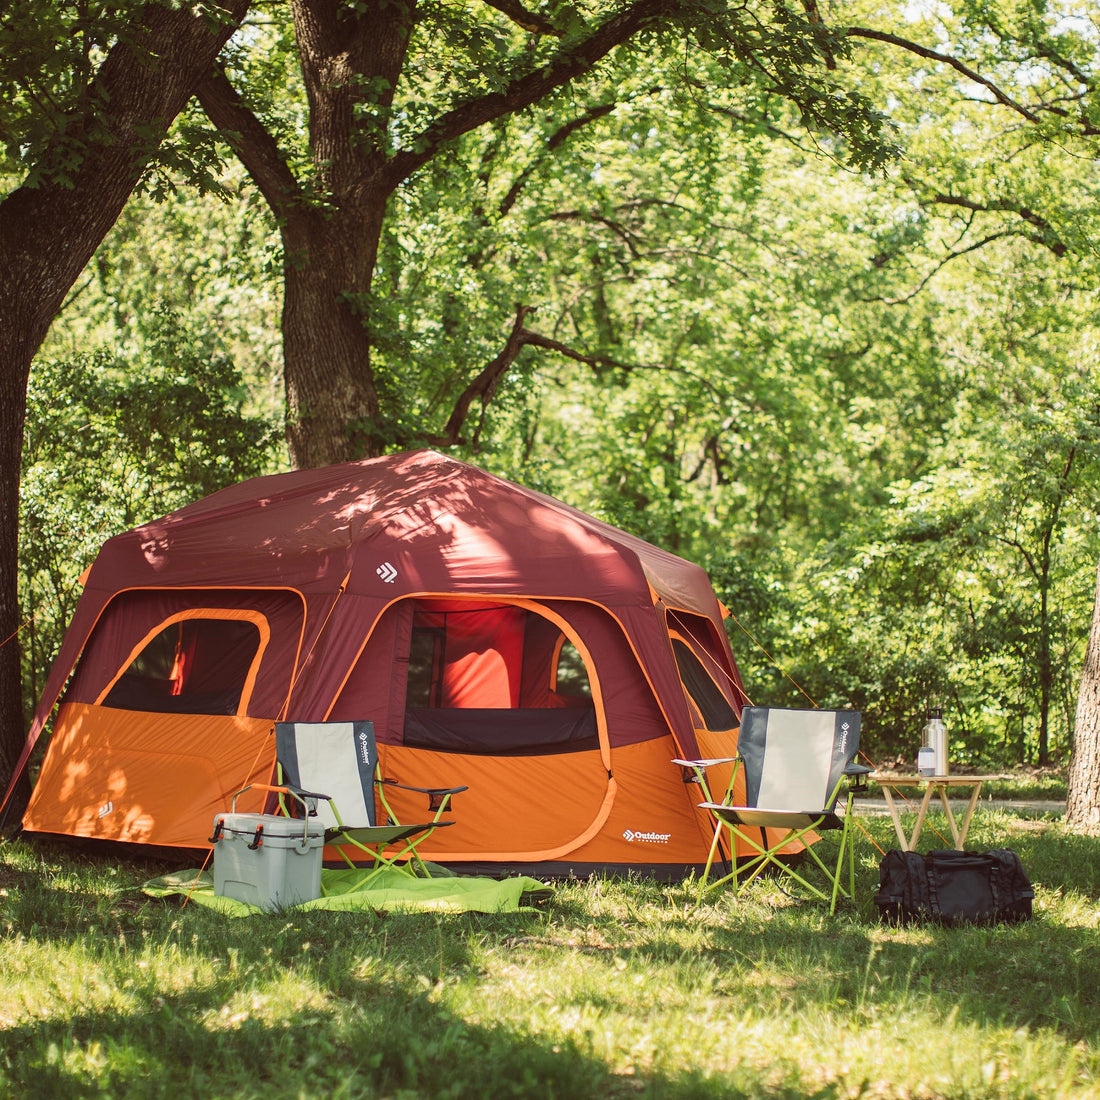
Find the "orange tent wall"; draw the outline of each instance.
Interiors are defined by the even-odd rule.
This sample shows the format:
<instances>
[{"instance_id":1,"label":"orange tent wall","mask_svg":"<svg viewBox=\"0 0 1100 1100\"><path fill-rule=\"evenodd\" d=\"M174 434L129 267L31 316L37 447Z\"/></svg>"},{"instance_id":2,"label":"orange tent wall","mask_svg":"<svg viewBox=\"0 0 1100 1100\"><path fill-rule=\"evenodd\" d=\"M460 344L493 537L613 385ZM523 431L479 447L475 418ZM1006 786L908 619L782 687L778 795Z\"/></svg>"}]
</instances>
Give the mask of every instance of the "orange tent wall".
<instances>
[{"instance_id":1,"label":"orange tent wall","mask_svg":"<svg viewBox=\"0 0 1100 1100\"><path fill-rule=\"evenodd\" d=\"M173 847L197 847L207 842L216 812L228 808L234 792L252 782L268 782L274 766L273 723L262 719L227 716L167 715L125 711L74 702L60 708L51 742L24 821L27 830ZM237 805L242 812L260 811L264 796L250 791Z\"/></svg>"}]
</instances>

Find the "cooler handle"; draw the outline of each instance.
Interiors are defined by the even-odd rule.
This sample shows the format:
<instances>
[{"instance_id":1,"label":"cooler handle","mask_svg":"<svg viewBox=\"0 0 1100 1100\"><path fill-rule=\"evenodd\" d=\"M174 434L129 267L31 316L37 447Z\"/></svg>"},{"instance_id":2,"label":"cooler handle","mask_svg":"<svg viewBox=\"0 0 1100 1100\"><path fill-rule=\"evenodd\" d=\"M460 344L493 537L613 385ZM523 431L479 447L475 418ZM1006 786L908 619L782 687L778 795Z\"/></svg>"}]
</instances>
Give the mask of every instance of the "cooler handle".
<instances>
[{"instance_id":1,"label":"cooler handle","mask_svg":"<svg viewBox=\"0 0 1100 1100\"><path fill-rule=\"evenodd\" d=\"M251 789L255 789L272 793L276 793L289 795L298 801L303 807L303 834L299 845L302 851L307 850L309 841L308 824L310 813L310 808L306 798L313 797L328 798L323 795L312 795L308 792L300 792L288 787L254 783L238 790L233 796L231 804L231 812L235 812L236 799L242 794Z\"/></svg>"}]
</instances>

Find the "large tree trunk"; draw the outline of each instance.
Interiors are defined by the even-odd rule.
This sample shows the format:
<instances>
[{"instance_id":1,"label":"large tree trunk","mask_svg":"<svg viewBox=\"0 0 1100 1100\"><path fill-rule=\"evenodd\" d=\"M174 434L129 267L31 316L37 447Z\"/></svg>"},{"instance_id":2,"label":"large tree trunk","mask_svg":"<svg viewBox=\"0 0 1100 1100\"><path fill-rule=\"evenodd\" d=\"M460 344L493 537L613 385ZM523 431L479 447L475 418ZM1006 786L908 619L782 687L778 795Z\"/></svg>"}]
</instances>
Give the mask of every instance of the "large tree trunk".
<instances>
[{"instance_id":1,"label":"large tree trunk","mask_svg":"<svg viewBox=\"0 0 1100 1100\"><path fill-rule=\"evenodd\" d=\"M186 5L176 9L152 3L136 18L130 43L112 48L62 136L67 148L79 150L80 161L63 180L47 171L56 151L49 147L43 156L44 178L35 188L19 187L0 203L0 543L0 659L0 789L6 786L24 739L18 631L21 623L17 592L17 546L19 486L27 385L32 359L69 290L121 212L157 144L248 9L249 0L224 0L224 18L216 21Z\"/></svg>"},{"instance_id":2,"label":"large tree trunk","mask_svg":"<svg viewBox=\"0 0 1100 1100\"><path fill-rule=\"evenodd\" d=\"M1074 734L1074 746L1069 768L1066 819L1069 824L1083 828L1094 829L1100 826L1100 569L1098 569L1097 590L1092 622L1079 692Z\"/></svg>"},{"instance_id":3,"label":"large tree trunk","mask_svg":"<svg viewBox=\"0 0 1100 1100\"><path fill-rule=\"evenodd\" d=\"M360 209L343 207L324 218L313 213L292 215L283 230L284 248L292 260L285 265L283 320L282 324L286 397L286 434L291 463L296 468L315 467L383 453L385 441L379 434L379 406L370 365L369 293L382 226L386 198L383 194Z\"/></svg>"}]
</instances>

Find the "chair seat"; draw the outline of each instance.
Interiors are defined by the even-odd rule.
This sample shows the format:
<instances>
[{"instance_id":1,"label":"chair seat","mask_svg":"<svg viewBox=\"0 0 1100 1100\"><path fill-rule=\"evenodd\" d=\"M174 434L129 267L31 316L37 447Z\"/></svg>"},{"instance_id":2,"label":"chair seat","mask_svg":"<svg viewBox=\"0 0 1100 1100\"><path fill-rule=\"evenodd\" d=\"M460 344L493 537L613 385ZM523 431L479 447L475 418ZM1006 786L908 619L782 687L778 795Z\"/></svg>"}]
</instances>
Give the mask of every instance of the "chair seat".
<instances>
[{"instance_id":1,"label":"chair seat","mask_svg":"<svg viewBox=\"0 0 1100 1100\"><path fill-rule=\"evenodd\" d=\"M843 827L843 819L833 812L825 810L811 811L797 811L756 807L730 806L718 803L700 803L701 807L709 810L717 817L730 824L750 827L801 830L809 828L827 830Z\"/></svg>"},{"instance_id":2,"label":"chair seat","mask_svg":"<svg viewBox=\"0 0 1100 1100\"><path fill-rule=\"evenodd\" d=\"M397 843L422 832L452 825L454 821L441 821L432 823L408 825L371 826L340 828L336 827L326 829L325 834L326 844L337 838L345 838L372 847L377 845L386 846Z\"/></svg>"}]
</instances>

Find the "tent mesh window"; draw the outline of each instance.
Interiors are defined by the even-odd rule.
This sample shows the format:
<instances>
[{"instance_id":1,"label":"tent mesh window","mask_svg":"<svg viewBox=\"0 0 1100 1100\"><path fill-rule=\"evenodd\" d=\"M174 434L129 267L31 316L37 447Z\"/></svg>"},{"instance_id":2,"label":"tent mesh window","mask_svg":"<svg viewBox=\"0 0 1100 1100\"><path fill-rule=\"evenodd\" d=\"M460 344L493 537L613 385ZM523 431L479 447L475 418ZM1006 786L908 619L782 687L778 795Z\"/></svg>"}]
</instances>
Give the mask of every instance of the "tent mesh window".
<instances>
[{"instance_id":1,"label":"tent mesh window","mask_svg":"<svg viewBox=\"0 0 1100 1100\"><path fill-rule=\"evenodd\" d=\"M405 745L442 751L496 755L516 755L584 751L598 747L598 731L588 675L583 657L555 623L524 608L511 606L427 605L417 606L412 625L404 736Z\"/></svg>"},{"instance_id":2,"label":"tent mesh window","mask_svg":"<svg viewBox=\"0 0 1100 1100\"><path fill-rule=\"evenodd\" d=\"M228 619L196 618L173 622L149 641L119 678L103 701L104 706L134 711L219 715L236 714L249 671L260 644L260 632L252 622Z\"/></svg>"},{"instance_id":3,"label":"tent mesh window","mask_svg":"<svg viewBox=\"0 0 1100 1100\"><path fill-rule=\"evenodd\" d=\"M685 688L706 729L712 731L726 731L737 727L738 720L732 706L689 645L682 640L674 637L672 643L678 669Z\"/></svg>"}]
</instances>

